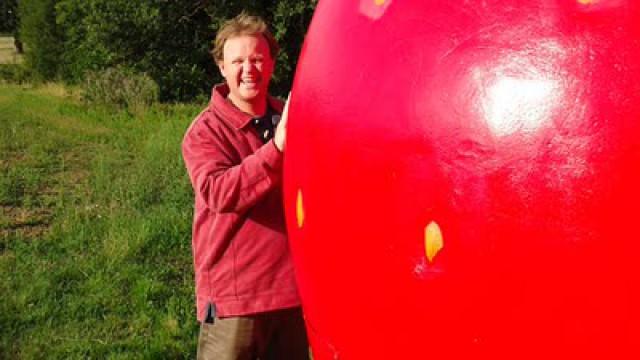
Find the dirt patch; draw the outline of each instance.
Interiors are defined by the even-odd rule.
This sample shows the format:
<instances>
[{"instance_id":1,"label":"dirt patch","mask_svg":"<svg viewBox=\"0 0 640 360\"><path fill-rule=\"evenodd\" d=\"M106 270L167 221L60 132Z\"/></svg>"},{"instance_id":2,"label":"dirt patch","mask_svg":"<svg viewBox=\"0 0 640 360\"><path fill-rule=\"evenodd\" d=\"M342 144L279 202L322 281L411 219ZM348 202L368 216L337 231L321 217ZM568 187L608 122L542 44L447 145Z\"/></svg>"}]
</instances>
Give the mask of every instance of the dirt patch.
<instances>
[{"instance_id":1,"label":"dirt patch","mask_svg":"<svg viewBox=\"0 0 640 360\"><path fill-rule=\"evenodd\" d=\"M2 214L2 221L0 221L0 237L7 237L10 235L20 235L23 237L33 239L38 238L45 234L50 227L51 220L53 219L53 213L50 209L44 208L40 208L28 209L20 207L0 206L0 210Z\"/></svg>"},{"instance_id":2,"label":"dirt patch","mask_svg":"<svg viewBox=\"0 0 640 360\"><path fill-rule=\"evenodd\" d=\"M35 240L47 234L55 220L56 212L56 205L61 197L76 196L82 192L90 175L87 165L87 157L83 146L62 154L62 166L57 166L48 170L47 180L39 184L37 191L29 193L37 199L29 205L22 204L22 200L13 204L0 204L0 238L16 235L24 239ZM24 156L21 152L14 152L6 159L0 159L0 170L4 170Z\"/></svg>"}]
</instances>

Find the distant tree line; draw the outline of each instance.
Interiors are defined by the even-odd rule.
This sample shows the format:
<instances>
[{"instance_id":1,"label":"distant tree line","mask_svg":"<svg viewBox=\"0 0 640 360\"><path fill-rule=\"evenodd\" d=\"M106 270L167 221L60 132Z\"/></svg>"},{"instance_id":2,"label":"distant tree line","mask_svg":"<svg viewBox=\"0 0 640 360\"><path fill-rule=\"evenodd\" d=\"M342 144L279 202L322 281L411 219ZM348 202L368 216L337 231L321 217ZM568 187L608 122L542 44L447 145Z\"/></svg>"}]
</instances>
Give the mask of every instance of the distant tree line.
<instances>
[{"instance_id":1,"label":"distant tree line","mask_svg":"<svg viewBox=\"0 0 640 360\"><path fill-rule=\"evenodd\" d=\"M160 90L160 101L185 101L208 93L212 84L222 80L209 53L212 40L217 30L225 20L244 10L262 16L271 24L272 29L282 48L272 85L276 94L285 94L290 86L298 55L317 0L70 0L18 0L19 36L25 45L25 66L44 80L61 80L68 83L80 83L88 73L115 67L125 67L133 71L147 74L157 82Z\"/></svg>"}]
</instances>

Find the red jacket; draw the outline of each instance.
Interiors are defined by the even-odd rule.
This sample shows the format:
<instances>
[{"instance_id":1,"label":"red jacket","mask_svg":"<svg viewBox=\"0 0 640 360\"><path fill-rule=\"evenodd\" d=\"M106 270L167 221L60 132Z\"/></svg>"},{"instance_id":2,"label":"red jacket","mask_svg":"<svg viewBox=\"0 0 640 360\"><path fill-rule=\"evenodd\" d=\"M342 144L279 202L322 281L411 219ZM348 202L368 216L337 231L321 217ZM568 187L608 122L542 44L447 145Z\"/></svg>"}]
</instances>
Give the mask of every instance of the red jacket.
<instances>
[{"instance_id":1,"label":"red jacket","mask_svg":"<svg viewBox=\"0 0 640 360\"><path fill-rule=\"evenodd\" d=\"M195 202L192 245L194 257L198 319L202 320L205 315L207 302L214 302L218 316L238 316L297 306L300 304L286 234L282 202L281 181L283 156L277 149L273 141L263 142L250 123L252 117L236 108L226 97L229 90L225 84L214 87L210 104L194 121L186 132L182 146L183 157L195 192ZM282 112L283 102L269 97L270 106L278 112Z\"/></svg>"}]
</instances>

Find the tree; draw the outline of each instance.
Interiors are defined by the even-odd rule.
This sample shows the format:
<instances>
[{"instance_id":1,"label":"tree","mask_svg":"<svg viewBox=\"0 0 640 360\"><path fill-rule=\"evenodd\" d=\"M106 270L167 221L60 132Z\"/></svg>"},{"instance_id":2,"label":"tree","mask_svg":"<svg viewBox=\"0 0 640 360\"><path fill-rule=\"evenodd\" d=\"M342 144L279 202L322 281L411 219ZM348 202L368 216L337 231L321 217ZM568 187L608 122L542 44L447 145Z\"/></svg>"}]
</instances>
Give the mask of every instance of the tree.
<instances>
[{"instance_id":1,"label":"tree","mask_svg":"<svg viewBox=\"0 0 640 360\"><path fill-rule=\"evenodd\" d=\"M244 10L261 16L270 23L282 49L272 84L272 88L277 95L285 95L290 87L299 51L317 0L301 1L297 0L134 0L21 0L19 6L26 19L21 27L24 32L24 40L32 54L27 54L27 64L47 78L57 75L67 82L76 83L81 82L87 73L113 67L124 67L149 74L160 86L160 99L164 101L182 101L208 94L212 84L223 80L210 54L211 44L216 32L223 22Z\"/></svg>"},{"instance_id":2,"label":"tree","mask_svg":"<svg viewBox=\"0 0 640 360\"><path fill-rule=\"evenodd\" d=\"M47 80L55 79L57 77L63 50L62 46L63 44L60 32L55 20L56 18L55 10L56 0L21 0L18 4L18 16L20 20L20 38L26 45L25 57L26 65L33 71L35 75Z\"/></svg>"}]
</instances>

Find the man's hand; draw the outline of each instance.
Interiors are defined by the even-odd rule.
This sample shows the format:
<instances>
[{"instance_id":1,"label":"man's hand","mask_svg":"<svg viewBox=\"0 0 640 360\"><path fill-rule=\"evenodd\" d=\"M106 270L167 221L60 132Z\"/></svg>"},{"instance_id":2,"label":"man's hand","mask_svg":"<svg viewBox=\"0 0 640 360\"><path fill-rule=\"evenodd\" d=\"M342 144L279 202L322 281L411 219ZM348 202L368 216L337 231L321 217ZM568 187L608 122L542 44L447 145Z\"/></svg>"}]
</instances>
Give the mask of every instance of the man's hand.
<instances>
[{"instance_id":1,"label":"man's hand","mask_svg":"<svg viewBox=\"0 0 640 360\"><path fill-rule=\"evenodd\" d=\"M277 148L280 152L284 151L286 143L286 131L288 115L289 102L291 94L290 92L285 104L283 112L280 121L277 126L276 131L274 138L274 142Z\"/></svg>"}]
</instances>

